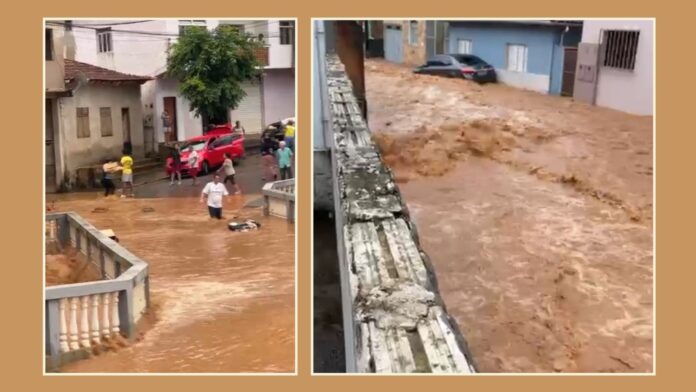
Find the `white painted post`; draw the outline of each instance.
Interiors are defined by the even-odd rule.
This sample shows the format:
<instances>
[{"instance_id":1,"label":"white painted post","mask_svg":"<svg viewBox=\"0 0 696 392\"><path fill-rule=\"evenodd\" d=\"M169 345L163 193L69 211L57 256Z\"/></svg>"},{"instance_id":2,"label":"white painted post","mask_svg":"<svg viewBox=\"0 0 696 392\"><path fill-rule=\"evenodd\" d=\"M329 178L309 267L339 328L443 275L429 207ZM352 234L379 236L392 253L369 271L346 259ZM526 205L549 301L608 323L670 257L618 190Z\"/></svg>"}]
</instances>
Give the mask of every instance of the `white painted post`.
<instances>
[{"instance_id":1,"label":"white painted post","mask_svg":"<svg viewBox=\"0 0 696 392\"><path fill-rule=\"evenodd\" d=\"M77 315L77 304L78 298L73 296L70 300L70 328L69 332L70 350L79 350L78 336L79 330L78 332Z\"/></svg>"},{"instance_id":2,"label":"white painted post","mask_svg":"<svg viewBox=\"0 0 696 392\"><path fill-rule=\"evenodd\" d=\"M102 296L102 318L101 320L102 336L108 337L110 334L109 313L110 313L109 301L110 293L103 293Z\"/></svg>"},{"instance_id":3,"label":"white painted post","mask_svg":"<svg viewBox=\"0 0 696 392\"><path fill-rule=\"evenodd\" d=\"M119 308L118 309L119 295L119 291L112 293L112 302L111 306L112 310L112 316L111 320L112 324L112 334L118 334L120 331Z\"/></svg>"},{"instance_id":4,"label":"white painted post","mask_svg":"<svg viewBox=\"0 0 696 392\"><path fill-rule=\"evenodd\" d=\"M90 347L90 340L89 315L89 296L83 296L79 298L81 303L80 316L80 342L83 347Z\"/></svg>"},{"instance_id":5,"label":"white painted post","mask_svg":"<svg viewBox=\"0 0 696 392\"><path fill-rule=\"evenodd\" d=\"M92 303L91 320L92 324L91 333L92 341L95 345L99 344L100 340L99 319L99 294L91 295Z\"/></svg>"},{"instance_id":6,"label":"white painted post","mask_svg":"<svg viewBox=\"0 0 696 392\"><path fill-rule=\"evenodd\" d=\"M70 351L69 348L67 336L67 330L66 307L67 299L62 299L59 301L60 305L60 332L59 337L60 347L62 352L66 352Z\"/></svg>"},{"instance_id":7,"label":"white painted post","mask_svg":"<svg viewBox=\"0 0 696 392\"><path fill-rule=\"evenodd\" d=\"M54 240L56 240L56 232L57 234L56 227L56 222L55 220L51 220L50 222L49 220L49 239L53 241Z\"/></svg>"}]
</instances>

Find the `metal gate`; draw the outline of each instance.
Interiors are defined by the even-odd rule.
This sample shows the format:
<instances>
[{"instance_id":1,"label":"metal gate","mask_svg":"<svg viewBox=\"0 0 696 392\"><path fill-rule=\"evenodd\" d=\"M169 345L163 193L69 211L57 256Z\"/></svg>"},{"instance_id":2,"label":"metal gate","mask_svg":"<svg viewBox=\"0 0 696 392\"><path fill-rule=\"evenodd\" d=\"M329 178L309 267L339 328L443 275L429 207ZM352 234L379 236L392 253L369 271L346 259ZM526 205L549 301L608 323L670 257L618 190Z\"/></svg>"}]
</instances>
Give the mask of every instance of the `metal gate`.
<instances>
[{"instance_id":1,"label":"metal gate","mask_svg":"<svg viewBox=\"0 0 696 392\"><path fill-rule=\"evenodd\" d=\"M238 107L231 111L231 121L234 126L234 121L239 121L244 128L247 134L260 134L263 128L263 123L261 83L253 81L255 82L245 82L241 84L246 94L239 104Z\"/></svg>"},{"instance_id":2,"label":"metal gate","mask_svg":"<svg viewBox=\"0 0 696 392\"><path fill-rule=\"evenodd\" d=\"M403 63L403 46L401 25L385 25L384 47L385 57L386 60L398 63Z\"/></svg>"},{"instance_id":3,"label":"metal gate","mask_svg":"<svg viewBox=\"0 0 696 392\"><path fill-rule=\"evenodd\" d=\"M563 74L561 91L561 95L566 96L573 96L574 85L575 81L575 75L577 60L577 48L571 47L564 47Z\"/></svg>"}]
</instances>

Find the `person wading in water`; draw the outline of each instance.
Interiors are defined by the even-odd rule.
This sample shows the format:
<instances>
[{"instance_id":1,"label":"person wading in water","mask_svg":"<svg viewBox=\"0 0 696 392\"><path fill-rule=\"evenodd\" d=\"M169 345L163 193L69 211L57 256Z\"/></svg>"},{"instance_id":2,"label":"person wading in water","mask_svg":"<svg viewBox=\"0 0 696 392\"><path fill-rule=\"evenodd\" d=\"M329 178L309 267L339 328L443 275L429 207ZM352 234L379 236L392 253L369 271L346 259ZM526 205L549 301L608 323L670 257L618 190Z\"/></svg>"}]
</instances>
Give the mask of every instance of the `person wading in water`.
<instances>
[{"instance_id":1,"label":"person wading in water","mask_svg":"<svg viewBox=\"0 0 696 392\"><path fill-rule=\"evenodd\" d=\"M213 181L207 183L202 191L200 201L202 204L207 198L207 204L210 217L217 219L222 219L223 197L229 195L225 185L220 182L220 176L216 173L213 177Z\"/></svg>"}]
</instances>

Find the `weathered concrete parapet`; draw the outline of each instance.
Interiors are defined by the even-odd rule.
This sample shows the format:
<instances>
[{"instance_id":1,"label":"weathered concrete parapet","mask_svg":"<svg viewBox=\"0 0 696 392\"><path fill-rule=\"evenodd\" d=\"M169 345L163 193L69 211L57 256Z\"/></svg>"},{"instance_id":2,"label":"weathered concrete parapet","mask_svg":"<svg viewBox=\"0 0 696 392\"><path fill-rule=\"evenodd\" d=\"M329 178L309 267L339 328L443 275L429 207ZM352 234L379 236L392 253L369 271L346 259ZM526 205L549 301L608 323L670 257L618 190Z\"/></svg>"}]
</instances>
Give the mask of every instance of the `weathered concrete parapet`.
<instances>
[{"instance_id":1,"label":"weathered concrete parapet","mask_svg":"<svg viewBox=\"0 0 696 392\"><path fill-rule=\"evenodd\" d=\"M456 324L449 316L439 295L435 275L426 255L420 248L416 231L389 168L384 165L354 96L340 60L335 56L328 56L326 61L328 93L334 140L334 178L337 202L337 231L340 235L339 254L341 274L348 277L342 282L344 314L344 328L346 335L347 370L359 372L394 373L429 372L436 373L471 373L475 370L462 335Z\"/></svg>"}]
</instances>

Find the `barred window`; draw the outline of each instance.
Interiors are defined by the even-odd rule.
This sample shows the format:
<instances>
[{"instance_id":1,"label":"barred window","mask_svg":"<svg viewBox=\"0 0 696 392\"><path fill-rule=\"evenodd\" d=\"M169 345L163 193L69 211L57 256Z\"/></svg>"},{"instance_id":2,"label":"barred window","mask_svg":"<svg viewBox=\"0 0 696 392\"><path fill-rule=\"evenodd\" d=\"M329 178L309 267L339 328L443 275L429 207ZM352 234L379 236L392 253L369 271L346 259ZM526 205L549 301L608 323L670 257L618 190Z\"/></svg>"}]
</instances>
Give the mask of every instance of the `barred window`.
<instances>
[{"instance_id":1,"label":"barred window","mask_svg":"<svg viewBox=\"0 0 696 392\"><path fill-rule=\"evenodd\" d=\"M279 21L280 45L290 45L294 43L294 21Z\"/></svg>"},{"instance_id":2,"label":"barred window","mask_svg":"<svg viewBox=\"0 0 696 392\"><path fill-rule=\"evenodd\" d=\"M635 66L639 37L640 32L635 30L603 30L603 42L604 48L602 64L607 67L629 70L633 70Z\"/></svg>"},{"instance_id":3,"label":"barred window","mask_svg":"<svg viewBox=\"0 0 696 392\"><path fill-rule=\"evenodd\" d=\"M417 45L418 43L418 21L412 20L409 24L409 44L413 46Z\"/></svg>"},{"instance_id":4,"label":"barred window","mask_svg":"<svg viewBox=\"0 0 696 392\"><path fill-rule=\"evenodd\" d=\"M97 39L97 45L98 53L107 53L112 52L113 48L112 47L112 35L111 28L106 28L102 29L96 29Z\"/></svg>"}]
</instances>

